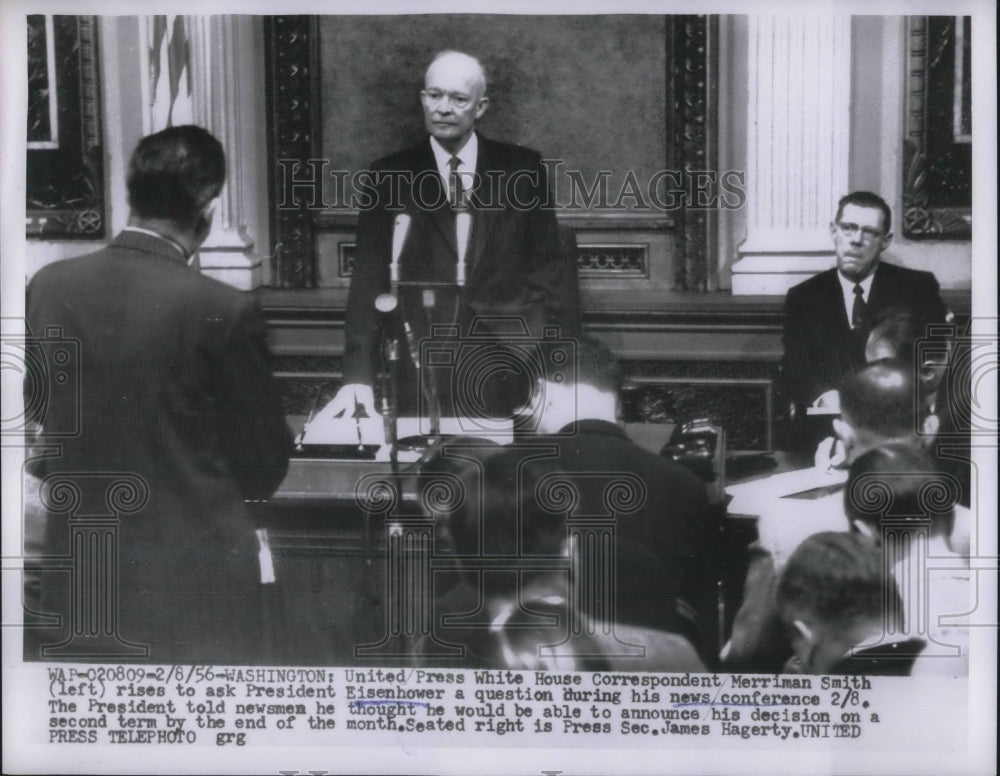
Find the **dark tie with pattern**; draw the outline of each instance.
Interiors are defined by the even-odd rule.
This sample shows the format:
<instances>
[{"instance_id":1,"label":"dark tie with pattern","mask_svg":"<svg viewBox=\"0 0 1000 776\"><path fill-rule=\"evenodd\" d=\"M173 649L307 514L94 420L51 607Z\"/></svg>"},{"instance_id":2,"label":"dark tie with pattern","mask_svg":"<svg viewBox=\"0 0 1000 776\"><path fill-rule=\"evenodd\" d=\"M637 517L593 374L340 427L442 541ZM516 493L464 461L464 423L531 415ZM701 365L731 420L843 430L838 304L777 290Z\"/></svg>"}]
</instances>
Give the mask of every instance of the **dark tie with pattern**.
<instances>
[{"instance_id":1,"label":"dark tie with pattern","mask_svg":"<svg viewBox=\"0 0 1000 776\"><path fill-rule=\"evenodd\" d=\"M864 290L860 284L856 284L853 289L854 297L854 301L852 310L851 327L856 330L862 326L865 319L866 309L866 304L864 300Z\"/></svg>"},{"instance_id":2,"label":"dark tie with pattern","mask_svg":"<svg viewBox=\"0 0 1000 776\"><path fill-rule=\"evenodd\" d=\"M449 183L451 196L451 205L453 209L464 209L467 207L466 194L462 181L462 177L458 172L458 168L461 163L461 159L453 155L449 161L451 170Z\"/></svg>"}]
</instances>

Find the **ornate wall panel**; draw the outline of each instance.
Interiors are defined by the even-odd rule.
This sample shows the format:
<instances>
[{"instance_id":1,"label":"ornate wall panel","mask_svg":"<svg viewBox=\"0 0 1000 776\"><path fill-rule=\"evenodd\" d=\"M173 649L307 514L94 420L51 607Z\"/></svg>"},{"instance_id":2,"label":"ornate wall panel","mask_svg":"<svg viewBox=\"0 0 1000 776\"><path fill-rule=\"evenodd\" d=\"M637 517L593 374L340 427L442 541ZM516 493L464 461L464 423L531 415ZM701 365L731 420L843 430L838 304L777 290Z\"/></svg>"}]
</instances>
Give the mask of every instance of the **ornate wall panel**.
<instances>
[{"instance_id":1,"label":"ornate wall panel","mask_svg":"<svg viewBox=\"0 0 1000 776\"><path fill-rule=\"evenodd\" d=\"M579 232L577 254L584 289L618 288L644 293L651 307L663 306L665 292L715 289L714 200L718 192L716 164L717 18L703 16L518 17L457 15L405 17L273 17L267 20L269 120L276 285L285 288L348 287L357 211L350 208L350 172L421 137L421 120L417 97L424 63L434 51L448 45L468 49L466 28L477 30L476 50L491 69L493 105L483 121L483 133L560 154L548 162L561 223ZM398 44L373 50L368 41L392 38Z\"/></svg>"},{"instance_id":2,"label":"ornate wall panel","mask_svg":"<svg viewBox=\"0 0 1000 776\"><path fill-rule=\"evenodd\" d=\"M313 245L312 208L316 205L307 197L287 197L286 179L309 174L318 138L318 38L315 16L276 16L265 19L269 159L272 221L272 285L284 288L312 288L315 283L315 263Z\"/></svg>"},{"instance_id":3,"label":"ornate wall panel","mask_svg":"<svg viewBox=\"0 0 1000 776\"><path fill-rule=\"evenodd\" d=\"M106 231L103 174L103 158L97 30L97 18L90 16L52 16L30 15L28 19L28 114L26 172L26 231L28 236L50 239L103 239Z\"/></svg>"},{"instance_id":4,"label":"ornate wall panel","mask_svg":"<svg viewBox=\"0 0 1000 776\"><path fill-rule=\"evenodd\" d=\"M909 239L971 239L971 193L972 171L971 108L971 22L969 17L908 17L906 112L906 134L904 139L903 196L903 233Z\"/></svg>"},{"instance_id":5,"label":"ornate wall panel","mask_svg":"<svg viewBox=\"0 0 1000 776\"><path fill-rule=\"evenodd\" d=\"M673 28L674 70L673 112L675 136L672 142L675 164L682 169L687 180L696 181L698 177L718 174L716 149L718 82L717 64L718 18L704 16L680 16ZM710 192L706 192L705 204L699 207L698 195L684 199L679 215L680 224L674 267L675 289L692 291L708 291L717 289L715 238L716 207ZM697 192L700 186L695 186L692 192Z\"/></svg>"}]
</instances>

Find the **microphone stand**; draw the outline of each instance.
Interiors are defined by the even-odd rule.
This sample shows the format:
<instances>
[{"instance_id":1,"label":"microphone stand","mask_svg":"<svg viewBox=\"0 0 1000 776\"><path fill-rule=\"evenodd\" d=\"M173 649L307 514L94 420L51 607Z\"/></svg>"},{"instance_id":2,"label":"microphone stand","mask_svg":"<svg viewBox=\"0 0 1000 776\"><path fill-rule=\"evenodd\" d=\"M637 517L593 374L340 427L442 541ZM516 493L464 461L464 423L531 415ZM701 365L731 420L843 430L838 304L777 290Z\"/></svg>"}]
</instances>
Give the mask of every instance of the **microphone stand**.
<instances>
[{"instance_id":1,"label":"microphone stand","mask_svg":"<svg viewBox=\"0 0 1000 776\"><path fill-rule=\"evenodd\" d=\"M440 400L438 394L436 376L430 369L420 370L425 373L426 384L425 388L429 407L429 434L432 439L438 437L440 433ZM425 289L422 293L422 304L429 331L433 331L433 316L436 304L436 296L433 289Z\"/></svg>"},{"instance_id":2,"label":"microphone stand","mask_svg":"<svg viewBox=\"0 0 1000 776\"><path fill-rule=\"evenodd\" d=\"M390 464L391 470L394 475L399 473L397 435L399 376L399 341L397 336L386 336L383 355L388 367L387 372L383 376L383 387L381 401L381 412L383 419L385 440L389 446Z\"/></svg>"}]
</instances>

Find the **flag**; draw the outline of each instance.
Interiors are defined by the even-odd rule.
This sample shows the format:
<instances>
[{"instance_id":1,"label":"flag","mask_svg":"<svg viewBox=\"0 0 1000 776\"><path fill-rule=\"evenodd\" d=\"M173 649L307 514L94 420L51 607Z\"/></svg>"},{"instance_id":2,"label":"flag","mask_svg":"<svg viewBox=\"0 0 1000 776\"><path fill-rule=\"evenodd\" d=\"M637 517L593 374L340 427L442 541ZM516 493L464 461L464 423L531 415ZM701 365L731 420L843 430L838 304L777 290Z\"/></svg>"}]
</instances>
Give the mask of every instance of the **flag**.
<instances>
[{"instance_id":1,"label":"flag","mask_svg":"<svg viewBox=\"0 0 1000 776\"><path fill-rule=\"evenodd\" d=\"M151 131L158 131L170 126L193 123L193 113L191 95L190 50L184 17L177 15L158 15L154 17L150 29L149 61L151 105Z\"/></svg>"}]
</instances>

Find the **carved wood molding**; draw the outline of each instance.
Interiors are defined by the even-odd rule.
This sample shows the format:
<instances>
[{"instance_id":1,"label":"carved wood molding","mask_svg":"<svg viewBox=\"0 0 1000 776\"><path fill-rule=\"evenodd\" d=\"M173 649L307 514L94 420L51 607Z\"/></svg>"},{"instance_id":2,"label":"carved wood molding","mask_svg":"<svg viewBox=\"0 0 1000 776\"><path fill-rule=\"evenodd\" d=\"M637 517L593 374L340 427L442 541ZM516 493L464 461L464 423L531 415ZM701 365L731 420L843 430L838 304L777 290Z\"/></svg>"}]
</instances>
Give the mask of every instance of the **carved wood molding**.
<instances>
[{"instance_id":1,"label":"carved wood molding","mask_svg":"<svg viewBox=\"0 0 1000 776\"><path fill-rule=\"evenodd\" d=\"M357 215L310 210L311 197L304 185L296 204L293 180L308 180L324 173L321 165L309 163L320 155L318 83L319 46L316 17L277 16L266 19L268 120L273 228L273 285L284 288L312 288L316 282L314 231L349 226ZM670 110L665 167L688 175L715 170L718 75L717 61L718 27L717 16L666 16L667 93L663 96ZM635 229L650 226L670 230L676 227L675 285L678 290L707 291L716 289L715 208L693 208L683 201L678 210L658 215L647 224L633 215L617 220L609 217L596 226L601 229ZM638 280L649 275L648 263L636 276ZM588 270L593 268L593 259L582 259ZM629 272L635 269L633 260L629 259Z\"/></svg>"},{"instance_id":2,"label":"carved wood molding","mask_svg":"<svg viewBox=\"0 0 1000 776\"><path fill-rule=\"evenodd\" d=\"M903 235L910 239L971 239L971 198L968 204L942 204L934 181L945 177L957 183L964 176L966 187L971 186L971 169L941 169L952 166L951 154L945 149L935 149L930 142L930 121L947 121L951 125L951 105L942 105L932 92L929 83L949 51L953 51L955 43L954 26L942 26L936 20L934 32L929 17L915 16L907 18L906 133L903 142L904 159L903 172Z\"/></svg>"},{"instance_id":3,"label":"carved wood molding","mask_svg":"<svg viewBox=\"0 0 1000 776\"><path fill-rule=\"evenodd\" d=\"M97 18L93 16L53 16L52 21L53 38L55 71L47 74L46 88L55 90L57 95L58 135L47 148L28 148L26 163L27 194L26 211L26 236L48 239L103 239L105 235L105 209L103 183L103 158L97 32Z\"/></svg>"},{"instance_id":4,"label":"carved wood molding","mask_svg":"<svg viewBox=\"0 0 1000 776\"><path fill-rule=\"evenodd\" d=\"M288 188L284 176L302 177L310 175L308 161L315 157L314 150L319 147L318 55L319 47L317 24L314 16L274 16L265 19L268 133L269 147L269 182L272 219L272 285L284 288L310 288L315 286L315 264L311 202L308 197L286 199Z\"/></svg>"},{"instance_id":5,"label":"carved wood molding","mask_svg":"<svg viewBox=\"0 0 1000 776\"><path fill-rule=\"evenodd\" d=\"M672 137L668 138L668 148L673 148L675 168L679 165L687 179L691 179L701 173L717 170L718 26L718 17L685 15L674 17L673 38L672 89ZM674 284L676 290L709 291L717 289L716 267L715 208L696 208L687 198L683 198L678 217L677 251L674 262Z\"/></svg>"}]
</instances>

